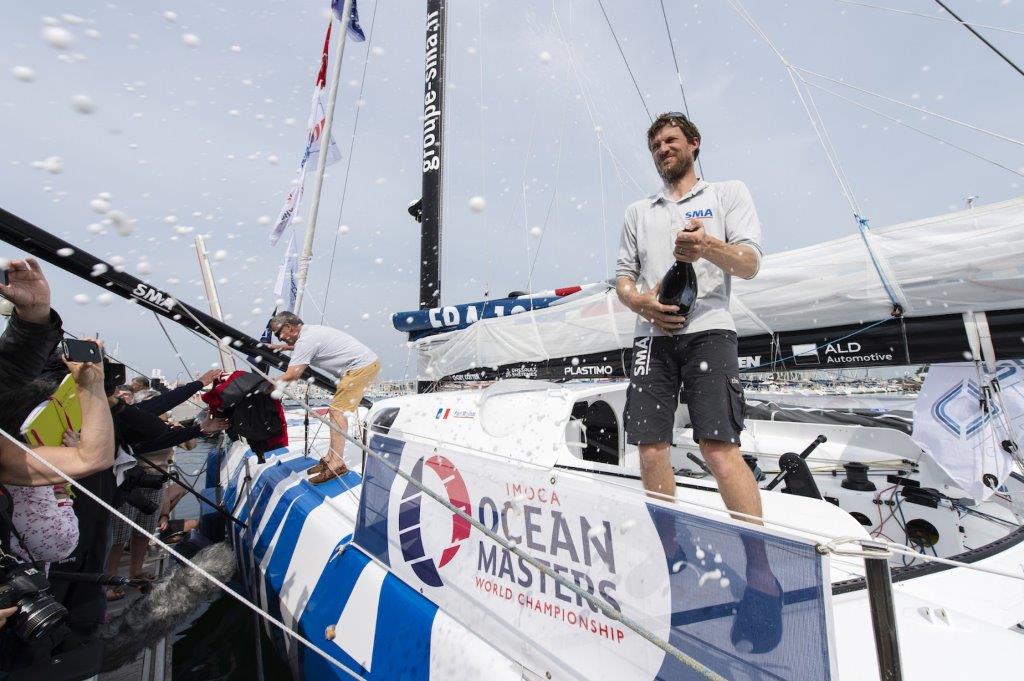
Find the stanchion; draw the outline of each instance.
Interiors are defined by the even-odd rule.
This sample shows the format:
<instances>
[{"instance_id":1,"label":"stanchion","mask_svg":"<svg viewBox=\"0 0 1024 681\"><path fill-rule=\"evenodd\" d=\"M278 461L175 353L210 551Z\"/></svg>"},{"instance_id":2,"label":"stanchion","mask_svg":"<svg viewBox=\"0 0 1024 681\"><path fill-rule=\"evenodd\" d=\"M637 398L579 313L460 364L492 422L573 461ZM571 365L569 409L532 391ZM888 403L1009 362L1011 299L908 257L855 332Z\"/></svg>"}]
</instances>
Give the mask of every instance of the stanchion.
<instances>
[{"instance_id":1,"label":"stanchion","mask_svg":"<svg viewBox=\"0 0 1024 681\"><path fill-rule=\"evenodd\" d=\"M903 681L891 578L888 560L889 551L882 547L864 541L864 549L866 554L877 553L878 557L864 556L866 584L869 598L869 607L874 636L879 671L882 681Z\"/></svg>"}]
</instances>

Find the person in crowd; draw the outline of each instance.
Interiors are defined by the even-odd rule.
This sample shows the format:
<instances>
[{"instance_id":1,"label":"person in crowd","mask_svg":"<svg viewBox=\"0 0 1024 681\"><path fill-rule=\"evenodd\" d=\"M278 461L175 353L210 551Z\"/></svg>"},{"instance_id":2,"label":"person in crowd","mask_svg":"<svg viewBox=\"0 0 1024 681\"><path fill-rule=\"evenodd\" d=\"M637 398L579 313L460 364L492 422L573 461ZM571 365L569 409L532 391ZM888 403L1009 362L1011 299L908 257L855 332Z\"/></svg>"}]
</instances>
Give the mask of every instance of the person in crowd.
<instances>
[{"instance_id":1,"label":"person in crowd","mask_svg":"<svg viewBox=\"0 0 1024 681\"><path fill-rule=\"evenodd\" d=\"M130 405L114 402L112 407L120 417L115 416L115 421L136 424L143 421L160 434L153 437L153 430L142 434L142 429L130 430L145 439L128 443L138 457L144 457L147 463L140 463L135 473L151 475L160 472L154 466L165 469L173 454L173 446L186 445L200 436L213 434L228 427L227 420L207 417L184 427L170 422L168 411L188 400L202 388L209 385L224 372L219 369L211 369L194 381ZM143 572L144 562L149 543L149 537L140 533L119 517L113 520L113 543L107 555L106 572L113 575L119 568L123 545L128 542L130 553L129 577L153 580L153 575ZM165 489L161 486L157 488L139 487L135 499L156 507L153 511L147 512L126 501L120 504L118 510L152 535L157 529ZM122 587L107 589L107 600L116 600L126 595ZM157 450L159 444L165 445Z\"/></svg>"},{"instance_id":2,"label":"person in crowd","mask_svg":"<svg viewBox=\"0 0 1024 681\"><path fill-rule=\"evenodd\" d=\"M204 432L216 432L227 427L227 421L215 419L198 419L194 429L173 428L158 417L160 413L173 408L196 393L205 383L214 380L211 371L181 391L155 397L143 408L113 397L116 385L109 386L108 406L114 421L117 450L142 455L175 446ZM74 511L79 520L80 541L72 555L57 564L54 569L71 572L100 573L104 571L110 550L111 517L108 511L87 495L78 495L75 500ZM68 624L76 636L85 638L93 635L104 619L107 603L105 589L98 584L58 582L53 585L53 594L69 611ZM81 484L107 503L117 507L124 501L125 492L118 489L118 482L111 467L81 480Z\"/></svg>"},{"instance_id":3,"label":"person in crowd","mask_svg":"<svg viewBox=\"0 0 1024 681\"><path fill-rule=\"evenodd\" d=\"M669 454L675 416L681 387L696 441L717 482L727 509L755 517L762 517L761 491L739 451L745 405L739 376L737 335L729 307L731 277L754 278L761 262L761 228L748 187L741 181L708 182L696 176L695 161L700 151L701 135L696 126L682 113L672 112L659 116L647 130L648 149L664 185L657 193L631 204L626 211L617 264L617 294L622 303L637 314L632 372L625 416L628 443L638 445L643 485L649 492L674 500L677 486ZM753 646L758 653L775 647L781 635L781 587L769 568L764 542L744 535L747 564L747 586L733 630L733 642L749 636L750 623L757 620L769 623ZM685 318L676 306L658 302L662 277L676 261L692 263L698 277L698 297ZM685 549L679 545L673 526L658 528L671 565L685 564Z\"/></svg>"},{"instance_id":4,"label":"person in crowd","mask_svg":"<svg viewBox=\"0 0 1024 681\"><path fill-rule=\"evenodd\" d=\"M10 548L22 561L42 563L44 570L48 569L50 563L64 559L70 555L78 544L79 536L78 521L73 509L70 484L31 486L11 485L6 486L11 498L11 522L15 531L11 533ZM80 443L79 433L69 429L64 434L63 443L65 447L77 447Z\"/></svg>"},{"instance_id":5,"label":"person in crowd","mask_svg":"<svg viewBox=\"0 0 1024 681\"><path fill-rule=\"evenodd\" d=\"M130 386L133 393L135 402L140 402L158 396L160 393L152 387L150 379L141 375L132 379Z\"/></svg>"},{"instance_id":6,"label":"person in crowd","mask_svg":"<svg viewBox=\"0 0 1024 681\"><path fill-rule=\"evenodd\" d=\"M270 345L274 349L284 349L292 352L288 368L278 381L287 384L300 378L310 364L337 379L336 392L330 404L330 415L340 431L331 428L329 451L310 471L310 483L320 484L344 474L348 470L343 458L344 438L341 433L348 431L348 420L346 414L355 412L367 389L380 371L380 364L374 352L347 333L325 326L304 324L301 318L290 312L282 312L275 315L270 322L271 330L282 343Z\"/></svg>"},{"instance_id":7,"label":"person in crowd","mask_svg":"<svg viewBox=\"0 0 1024 681\"><path fill-rule=\"evenodd\" d=\"M11 538L11 549L22 561L42 563L45 569L52 562L62 560L69 556L75 548L79 539L78 521L73 509L69 485L22 486L10 484L7 489L11 496L12 508L11 521L17 531Z\"/></svg>"},{"instance_id":8,"label":"person in crowd","mask_svg":"<svg viewBox=\"0 0 1024 681\"><path fill-rule=\"evenodd\" d=\"M171 543L199 526L199 520L194 518L178 519L172 519L171 514L177 504L188 492L185 487L174 481L165 491L163 502L157 526L161 537L165 542Z\"/></svg>"},{"instance_id":9,"label":"person in crowd","mask_svg":"<svg viewBox=\"0 0 1024 681\"><path fill-rule=\"evenodd\" d=\"M33 258L22 260L11 260L4 269L6 284L0 283L0 294L14 305L14 310L0 339L0 391L18 388L35 379L62 336L60 316L50 307L50 289L37 260Z\"/></svg>"},{"instance_id":10,"label":"person in crowd","mask_svg":"<svg viewBox=\"0 0 1024 681\"><path fill-rule=\"evenodd\" d=\"M64 362L77 384L82 416L81 435L76 446L44 446L33 448L34 453L72 478L84 477L112 466L114 457L114 426L104 390L103 363ZM50 380L37 380L29 383L16 390L9 390L0 395L0 426L7 435L0 438L0 483L29 486L63 484L66 480L43 463L25 452L23 441L19 442L21 425L32 409L52 395L58 384Z\"/></svg>"},{"instance_id":11,"label":"person in crowd","mask_svg":"<svg viewBox=\"0 0 1024 681\"><path fill-rule=\"evenodd\" d=\"M175 408L189 399L204 387L209 385L223 372L218 369L211 369L192 382L163 393L156 393L146 399L138 399L145 389L133 393L135 402L130 404L111 396L110 403L118 433L125 445L129 446L134 454L139 455L170 448L204 435L209 435L226 429L230 425L226 419L218 419L208 416L203 419L197 419L187 427L176 427L161 419L160 415Z\"/></svg>"},{"instance_id":12,"label":"person in crowd","mask_svg":"<svg viewBox=\"0 0 1024 681\"><path fill-rule=\"evenodd\" d=\"M120 385L115 387L112 397L119 399L127 404L133 404L135 400L135 394L130 385Z\"/></svg>"},{"instance_id":13,"label":"person in crowd","mask_svg":"<svg viewBox=\"0 0 1024 681\"><path fill-rule=\"evenodd\" d=\"M124 545L128 543L130 560L128 577L155 581L155 576L151 573L144 572L144 564L150 540L148 536L139 532L120 517L114 517L112 521L112 544L108 553L105 572L109 574L118 574ZM163 500L165 485L158 487L137 487L136 497L155 508L148 512L127 501L119 506L119 511L150 534L156 533ZM167 466L173 453L172 448L146 454L146 460L162 468ZM126 593L123 587L109 587L106 592L107 600L117 600L124 597ZM139 471L146 474L158 474L155 469L140 464Z\"/></svg>"}]
</instances>

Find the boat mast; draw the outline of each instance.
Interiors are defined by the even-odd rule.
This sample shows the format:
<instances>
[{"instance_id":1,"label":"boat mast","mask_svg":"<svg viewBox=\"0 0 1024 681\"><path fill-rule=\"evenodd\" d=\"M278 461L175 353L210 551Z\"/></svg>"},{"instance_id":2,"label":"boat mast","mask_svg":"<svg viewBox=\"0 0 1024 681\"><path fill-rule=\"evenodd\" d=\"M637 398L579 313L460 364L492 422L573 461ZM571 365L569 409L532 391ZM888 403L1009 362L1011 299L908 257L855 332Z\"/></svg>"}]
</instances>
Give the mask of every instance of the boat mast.
<instances>
[{"instance_id":1,"label":"boat mast","mask_svg":"<svg viewBox=\"0 0 1024 681\"><path fill-rule=\"evenodd\" d=\"M419 309L428 309L439 305L441 288L440 275L443 161L443 132L445 85L445 47L447 0L427 0L425 52L422 158L422 205Z\"/></svg>"},{"instance_id":2,"label":"boat mast","mask_svg":"<svg viewBox=\"0 0 1024 681\"><path fill-rule=\"evenodd\" d=\"M324 174L330 147L332 126L341 71L343 54L347 36L347 26L351 16L352 0L345 0L340 23L340 30L336 31L336 38L331 82L325 116L325 124L320 137L320 149L317 159L317 165L309 211L310 219L305 234L303 246L298 261L297 287L295 305L295 314L301 314L301 306L304 296L313 246Z\"/></svg>"},{"instance_id":3,"label":"boat mast","mask_svg":"<svg viewBox=\"0 0 1024 681\"><path fill-rule=\"evenodd\" d=\"M195 238L195 248L203 280L205 294L210 308L211 315L223 322L224 318L220 306L219 299L207 253L204 238L198 234ZM225 371L234 372L236 368L233 357L227 349L219 346L219 351L222 367Z\"/></svg>"}]
</instances>

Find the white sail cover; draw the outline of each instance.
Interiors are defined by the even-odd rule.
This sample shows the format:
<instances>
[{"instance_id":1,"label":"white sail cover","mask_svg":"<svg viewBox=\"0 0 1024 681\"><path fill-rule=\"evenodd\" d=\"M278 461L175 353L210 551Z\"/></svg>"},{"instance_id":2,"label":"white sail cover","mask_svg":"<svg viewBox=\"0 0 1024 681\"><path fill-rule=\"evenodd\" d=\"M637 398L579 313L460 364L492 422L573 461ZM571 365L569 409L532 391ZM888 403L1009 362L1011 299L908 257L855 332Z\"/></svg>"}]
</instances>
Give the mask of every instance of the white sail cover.
<instances>
[{"instance_id":1,"label":"white sail cover","mask_svg":"<svg viewBox=\"0 0 1024 681\"><path fill-rule=\"evenodd\" d=\"M870 322L888 317L893 305L886 286L910 316L916 317L1024 307L1024 197L1012 200L868 231L874 262L862 236L857 234L803 248L767 255L755 280L733 280L732 312L740 336ZM611 287L542 310L480 321L466 329L428 337L417 342L423 378L434 379L470 369L612 351L631 346L635 315L619 303Z\"/></svg>"}]
</instances>

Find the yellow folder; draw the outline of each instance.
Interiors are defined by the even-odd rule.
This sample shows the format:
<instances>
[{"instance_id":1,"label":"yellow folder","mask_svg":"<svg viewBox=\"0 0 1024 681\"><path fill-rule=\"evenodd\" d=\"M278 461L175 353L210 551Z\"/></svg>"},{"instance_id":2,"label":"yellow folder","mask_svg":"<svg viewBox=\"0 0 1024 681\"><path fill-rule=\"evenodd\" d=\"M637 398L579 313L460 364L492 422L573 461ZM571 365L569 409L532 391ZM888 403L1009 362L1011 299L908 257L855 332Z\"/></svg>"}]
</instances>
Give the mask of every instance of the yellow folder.
<instances>
[{"instance_id":1,"label":"yellow folder","mask_svg":"<svg viewBox=\"0 0 1024 681\"><path fill-rule=\"evenodd\" d=\"M21 427L21 432L30 446L62 446L65 431L69 429L75 432L80 432L82 424L82 414L76 384L70 373L64 379L51 397L46 401L39 404L27 417Z\"/></svg>"}]
</instances>

